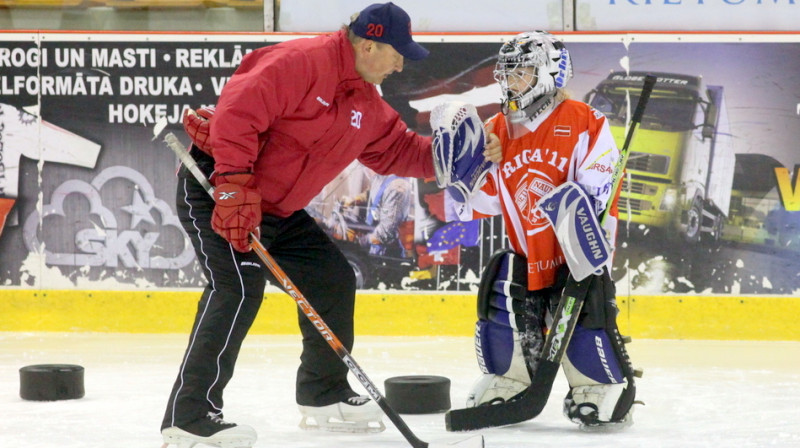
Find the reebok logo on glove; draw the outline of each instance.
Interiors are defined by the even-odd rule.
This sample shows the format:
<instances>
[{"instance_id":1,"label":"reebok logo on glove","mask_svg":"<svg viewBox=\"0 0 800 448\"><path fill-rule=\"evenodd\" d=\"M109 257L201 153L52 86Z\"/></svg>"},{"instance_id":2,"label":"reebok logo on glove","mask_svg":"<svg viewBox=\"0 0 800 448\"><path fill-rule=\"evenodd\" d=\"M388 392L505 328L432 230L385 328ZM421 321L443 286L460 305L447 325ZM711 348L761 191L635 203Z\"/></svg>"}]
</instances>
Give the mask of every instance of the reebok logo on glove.
<instances>
[{"instance_id":1,"label":"reebok logo on glove","mask_svg":"<svg viewBox=\"0 0 800 448\"><path fill-rule=\"evenodd\" d=\"M217 199L221 201L224 200L231 199L235 199L236 192L221 192L219 198Z\"/></svg>"}]
</instances>

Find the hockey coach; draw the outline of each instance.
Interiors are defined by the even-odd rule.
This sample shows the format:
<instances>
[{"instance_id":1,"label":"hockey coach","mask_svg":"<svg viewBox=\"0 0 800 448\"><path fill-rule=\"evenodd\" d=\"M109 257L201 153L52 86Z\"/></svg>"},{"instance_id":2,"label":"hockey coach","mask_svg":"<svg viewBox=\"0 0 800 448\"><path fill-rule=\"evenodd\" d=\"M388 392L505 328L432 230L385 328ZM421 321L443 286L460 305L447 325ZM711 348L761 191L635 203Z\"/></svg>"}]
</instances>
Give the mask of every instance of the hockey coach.
<instances>
[{"instance_id":1,"label":"hockey coach","mask_svg":"<svg viewBox=\"0 0 800 448\"><path fill-rule=\"evenodd\" d=\"M190 152L216 188L213 199L183 166L178 175L177 210L208 282L201 296L187 347L168 401L162 425L163 442L183 446L204 443L216 446L251 447L257 438L254 428L223 421L223 390L232 376L239 349L260 308L267 280L279 284L250 248L249 233L257 235L264 246L349 351L353 348L354 330L355 275L346 258L304 209L326 184L356 159L377 173L411 177L434 177L430 138L410 132L400 117L381 97L376 87L393 73L402 71L405 59L422 60L430 52L412 40L409 14L392 3L369 5L336 33L284 42L255 50L246 56L221 93L216 107L190 111L184 118L184 125L194 144ZM304 345L296 378L296 400L302 415L302 426L317 426L326 429L372 430L376 421L382 430L380 406L355 392L347 381L348 369L305 316L298 315Z\"/></svg>"}]
</instances>

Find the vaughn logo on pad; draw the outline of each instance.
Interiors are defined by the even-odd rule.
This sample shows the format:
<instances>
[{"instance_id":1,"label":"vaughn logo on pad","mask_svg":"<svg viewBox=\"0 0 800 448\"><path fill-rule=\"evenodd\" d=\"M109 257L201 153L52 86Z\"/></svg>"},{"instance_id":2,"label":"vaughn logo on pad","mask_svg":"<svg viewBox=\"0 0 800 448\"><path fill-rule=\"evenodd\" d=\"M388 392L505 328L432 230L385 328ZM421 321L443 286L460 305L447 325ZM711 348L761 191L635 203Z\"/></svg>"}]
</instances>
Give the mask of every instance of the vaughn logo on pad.
<instances>
[{"instance_id":1,"label":"vaughn logo on pad","mask_svg":"<svg viewBox=\"0 0 800 448\"><path fill-rule=\"evenodd\" d=\"M601 268L609 260L611 251L595 214L594 209L588 197L582 188L575 183L570 181L557 187L548 194L542 197L538 203L538 208L543 211L554 230L567 262L569 269L576 281L580 281Z\"/></svg>"}]
</instances>

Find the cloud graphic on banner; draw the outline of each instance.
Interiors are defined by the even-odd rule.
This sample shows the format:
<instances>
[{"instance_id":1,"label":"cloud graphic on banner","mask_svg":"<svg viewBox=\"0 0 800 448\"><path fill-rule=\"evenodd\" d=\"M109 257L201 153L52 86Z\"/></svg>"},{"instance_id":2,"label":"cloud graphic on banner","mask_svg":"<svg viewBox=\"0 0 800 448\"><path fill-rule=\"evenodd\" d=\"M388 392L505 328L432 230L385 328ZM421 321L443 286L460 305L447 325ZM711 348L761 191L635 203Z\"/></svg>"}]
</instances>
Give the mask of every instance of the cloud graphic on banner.
<instances>
[{"instance_id":1,"label":"cloud graphic on banner","mask_svg":"<svg viewBox=\"0 0 800 448\"><path fill-rule=\"evenodd\" d=\"M435 231L427 243L428 248L428 252L448 250L460 245L466 247L475 246L479 243L480 229L480 220L473 221L456 221L447 224Z\"/></svg>"},{"instance_id":2,"label":"cloud graphic on banner","mask_svg":"<svg viewBox=\"0 0 800 448\"><path fill-rule=\"evenodd\" d=\"M128 167L116 166L101 171L90 184L80 180L68 180L57 187L51 197L52 202L43 206L40 219L39 211L32 212L26 220L23 232L26 247L33 252L44 252L46 263L52 265L117 267L120 263L126 268L179 269L191 263L195 257L190 242L183 232L178 218L166 202L157 198L148 179L140 173ZM99 218L99 222L91 221L91 226L76 230L74 238L76 253L49 251L39 238L39 230L43 236L58 226L47 226L48 219L67 216L64 205L65 198L73 194L81 195L89 201L89 216ZM114 212L104 205L100 191L109 181L119 179L125 180L135 185L130 205L118 208L131 215L131 229L120 229ZM171 227L183 237L183 249L176 257L167 257L151 254L151 250L160 248L157 244L161 235ZM156 212L161 218L160 232L134 230L142 221L156 225L152 212ZM63 228L59 228L59 235L63 234Z\"/></svg>"},{"instance_id":3,"label":"cloud graphic on banner","mask_svg":"<svg viewBox=\"0 0 800 448\"><path fill-rule=\"evenodd\" d=\"M131 227L135 228L141 221L146 221L147 223L155 225L155 221L150 212L151 205L146 202L142 197L142 196L138 189L134 191L131 205L121 207L122 210L131 214Z\"/></svg>"}]
</instances>

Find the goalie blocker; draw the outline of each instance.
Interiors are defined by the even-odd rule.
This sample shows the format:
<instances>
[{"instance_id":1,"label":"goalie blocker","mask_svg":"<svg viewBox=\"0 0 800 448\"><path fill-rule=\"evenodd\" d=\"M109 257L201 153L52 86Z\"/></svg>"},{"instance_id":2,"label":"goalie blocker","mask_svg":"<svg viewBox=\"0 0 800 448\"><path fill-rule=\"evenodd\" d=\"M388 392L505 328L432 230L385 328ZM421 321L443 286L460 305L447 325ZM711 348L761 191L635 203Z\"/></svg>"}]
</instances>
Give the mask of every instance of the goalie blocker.
<instances>
[{"instance_id":1,"label":"goalie blocker","mask_svg":"<svg viewBox=\"0 0 800 448\"><path fill-rule=\"evenodd\" d=\"M478 321L476 325L475 343L478 361L483 374L475 384L467 399L467 407L496 404L515 399L527 389L536 370L544 339L546 324L558 302L567 274L566 269L559 271L559 279L554 287L536 291L527 291L527 259L505 248L496 253L489 262L482 276L478 296ZM624 426L630 423L630 415L635 396L634 372L616 324L615 288L606 268L592 284L562 364L570 389L564 401L565 416L585 429L614 426Z\"/></svg>"}]
</instances>

